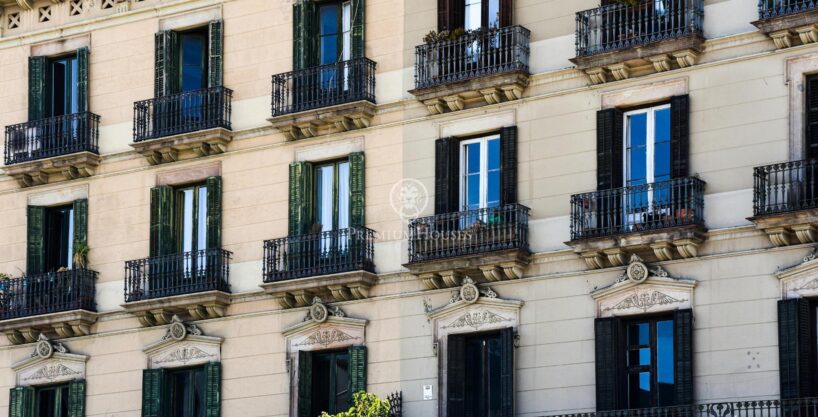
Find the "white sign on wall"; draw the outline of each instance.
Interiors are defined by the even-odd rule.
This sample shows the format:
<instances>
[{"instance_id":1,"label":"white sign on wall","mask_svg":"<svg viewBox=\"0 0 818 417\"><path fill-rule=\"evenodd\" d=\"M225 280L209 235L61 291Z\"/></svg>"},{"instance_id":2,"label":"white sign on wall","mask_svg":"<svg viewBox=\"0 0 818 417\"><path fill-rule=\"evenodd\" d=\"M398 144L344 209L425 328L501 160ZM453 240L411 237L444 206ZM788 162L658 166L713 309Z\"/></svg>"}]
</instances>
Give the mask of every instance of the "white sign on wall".
<instances>
[{"instance_id":1,"label":"white sign on wall","mask_svg":"<svg viewBox=\"0 0 818 417\"><path fill-rule=\"evenodd\" d=\"M433 398L433 386L431 385L424 385L423 388L423 400L432 400Z\"/></svg>"}]
</instances>

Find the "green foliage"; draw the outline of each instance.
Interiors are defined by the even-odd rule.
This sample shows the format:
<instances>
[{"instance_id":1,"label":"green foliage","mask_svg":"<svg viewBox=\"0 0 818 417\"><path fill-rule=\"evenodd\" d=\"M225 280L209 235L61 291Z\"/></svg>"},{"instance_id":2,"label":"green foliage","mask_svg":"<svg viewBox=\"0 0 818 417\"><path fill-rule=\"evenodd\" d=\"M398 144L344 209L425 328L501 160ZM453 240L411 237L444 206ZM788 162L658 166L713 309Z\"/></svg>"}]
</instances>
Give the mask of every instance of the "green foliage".
<instances>
[{"instance_id":1,"label":"green foliage","mask_svg":"<svg viewBox=\"0 0 818 417\"><path fill-rule=\"evenodd\" d=\"M615 2L629 6L631 6L632 7L637 5L641 0L615 0Z\"/></svg>"},{"instance_id":2,"label":"green foliage","mask_svg":"<svg viewBox=\"0 0 818 417\"><path fill-rule=\"evenodd\" d=\"M73 262L76 268L82 269L87 266L88 256L90 249L86 244L79 242L75 242L73 258Z\"/></svg>"},{"instance_id":3,"label":"green foliage","mask_svg":"<svg viewBox=\"0 0 818 417\"><path fill-rule=\"evenodd\" d=\"M389 417L390 405L389 401L381 399L375 395L362 391L354 394L353 399L354 405L347 411L333 416L325 412L321 413L321 417Z\"/></svg>"}]
</instances>

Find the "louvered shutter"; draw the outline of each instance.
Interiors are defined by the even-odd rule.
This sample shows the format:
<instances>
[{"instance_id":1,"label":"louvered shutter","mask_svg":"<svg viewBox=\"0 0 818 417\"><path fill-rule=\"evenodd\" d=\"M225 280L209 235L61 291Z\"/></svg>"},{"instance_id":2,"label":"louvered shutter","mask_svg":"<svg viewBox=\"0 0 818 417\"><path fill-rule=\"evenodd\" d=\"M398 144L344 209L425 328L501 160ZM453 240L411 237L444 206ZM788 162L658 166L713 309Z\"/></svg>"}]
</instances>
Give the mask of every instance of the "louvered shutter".
<instances>
[{"instance_id":1,"label":"louvered shutter","mask_svg":"<svg viewBox=\"0 0 818 417\"><path fill-rule=\"evenodd\" d=\"M178 34L171 30L155 33L155 97L161 97L179 92L179 81L180 75L179 71Z\"/></svg>"},{"instance_id":2,"label":"louvered shutter","mask_svg":"<svg viewBox=\"0 0 818 417\"><path fill-rule=\"evenodd\" d=\"M27 275L37 274L45 272L45 244L45 208L38 206L28 206L27 211Z\"/></svg>"},{"instance_id":3,"label":"louvered shutter","mask_svg":"<svg viewBox=\"0 0 818 417\"><path fill-rule=\"evenodd\" d=\"M353 227L365 227L365 160L363 152L351 153L349 157L350 171L350 226Z\"/></svg>"},{"instance_id":4,"label":"louvered shutter","mask_svg":"<svg viewBox=\"0 0 818 417\"><path fill-rule=\"evenodd\" d=\"M290 164L289 177L289 236L297 236L305 234L309 232L312 224L312 200L313 202L312 190L313 168L311 163L304 161Z\"/></svg>"},{"instance_id":5,"label":"louvered shutter","mask_svg":"<svg viewBox=\"0 0 818 417\"><path fill-rule=\"evenodd\" d=\"M622 374L619 340L620 320L613 318L599 318L595 320L595 358L596 380L596 411L607 411L621 409L622 405L620 389L622 384L625 380Z\"/></svg>"},{"instance_id":6,"label":"louvered shutter","mask_svg":"<svg viewBox=\"0 0 818 417\"><path fill-rule=\"evenodd\" d=\"M622 187L623 183L623 111L615 109L608 109L597 112L597 190L605 190Z\"/></svg>"},{"instance_id":7,"label":"louvered shutter","mask_svg":"<svg viewBox=\"0 0 818 417\"><path fill-rule=\"evenodd\" d=\"M84 47L77 50L77 65L78 71L77 80L77 94L78 112L85 112L89 111L88 97L89 97L89 47Z\"/></svg>"},{"instance_id":8,"label":"louvered shutter","mask_svg":"<svg viewBox=\"0 0 818 417\"><path fill-rule=\"evenodd\" d=\"M208 249L214 249L221 248L222 209L222 179L219 175L206 178L207 196L207 200L206 204L207 208L206 228L206 244Z\"/></svg>"},{"instance_id":9,"label":"louvered shutter","mask_svg":"<svg viewBox=\"0 0 818 417\"><path fill-rule=\"evenodd\" d=\"M34 395L34 389L30 387L15 387L10 390L9 407L9 417L33 417Z\"/></svg>"},{"instance_id":10,"label":"louvered shutter","mask_svg":"<svg viewBox=\"0 0 818 417\"><path fill-rule=\"evenodd\" d=\"M29 57L28 69L29 73L29 90L28 105L29 121L33 121L42 119L46 117L47 109L48 91L47 84L48 62L46 57L40 56Z\"/></svg>"},{"instance_id":11,"label":"louvered shutter","mask_svg":"<svg viewBox=\"0 0 818 417\"><path fill-rule=\"evenodd\" d=\"M692 309L682 309L674 312L674 347L675 367L674 371L675 387L675 405L692 405L694 392L693 381L693 326L694 322Z\"/></svg>"},{"instance_id":12,"label":"louvered shutter","mask_svg":"<svg viewBox=\"0 0 818 417\"><path fill-rule=\"evenodd\" d=\"M517 126L506 127L501 129L500 139L501 173L501 205L512 204L517 203L517 195L518 181L517 168L518 164L517 155Z\"/></svg>"},{"instance_id":13,"label":"louvered shutter","mask_svg":"<svg viewBox=\"0 0 818 417\"><path fill-rule=\"evenodd\" d=\"M442 138L436 140L435 169L435 214L445 214L459 211L459 141L455 138Z\"/></svg>"},{"instance_id":14,"label":"louvered shutter","mask_svg":"<svg viewBox=\"0 0 818 417\"><path fill-rule=\"evenodd\" d=\"M671 97L671 140L670 144L671 160L671 174L672 178L681 178L689 176L689 98L688 94Z\"/></svg>"},{"instance_id":15,"label":"louvered shutter","mask_svg":"<svg viewBox=\"0 0 818 417\"><path fill-rule=\"evenodd\" d=\"M805 149L804 156L807 158L818 158L818 74L806 77L806 86L805 139Z\"/></svg>"},{"instance_id":16,"label":"louvered shutter","mask_svg":"<svg viewBox=\"0 0 818 417\"><path fill-rule=\"evenodd\" d=\"M365 7L364 0L351 0L352 13L351 38L351 58L361 58L365 57Z\"/></svg>"},{"instance_id":17,"label":"louvered shutter","mask_svg":"<svg viewBox=\"0 0 818 417\"><path fill-rule=\"evenodd\" d=\"M305 69L313 66L317 63L318 43L317 10L315 2L310 0L297 0L293 5L293 70Z\"/></svg>"},{"instance_id":18,"label":"louvered shutter","mask_svg":"<svg viewBox=\"0 0 818 417\"><path fill-rule=\"evenodd\" d=\"M73 237L75 250L80 246L87 246L88 226L88 199L80 199L73 202L74 237Z\"/></svg>"},{"instance_id":19,"label":"louvered shutter","mask_svg":"<svg viewBox=\"0 0 818 417\"><path fill-rule=\"evenodd\" d=\"M151 189L150 237L150 257L173 254L176 248L175 233L175 193L172 187L163 185Z\"/></svg>"},{"instance_id":20,"label":"louvered shutter","mask_svg":"<svg viewBox=\"0 0 818 417\"><path fill-rule=\"evenodd\" d=\"M515 393L514 386L514 333L513 328L506 328L501 331L501 343L500 372L500 405L502 411L500 415L504 417L514 417L514 397Z\"/></svg>"},{"instance_id":21,"label":"louvered shutter","mask_svg":"<svg viewBox=\"0 0 818 417\"><path fill-rule=\"evenodd\" d=\"M779 370L781 399L790 399L810 397L815 395L813 372L815 363L812 333L812 309L808 300L802 299L779 300L778 305Z\"/></svg>"},{"instance_id":22,"label":"louvered shutter","mask_svg":"<svg viewBox=\"0 0 818 417\"><path fill-rule=\"evenodd\" d=\"M447 339L447 378L446 382L447 398L447 416L464 416L466 411L465 390L466 383L465 378L465 337L462 335L449 335Z\"/></svg>"},{"instance_id":23,"label":"louvered shutter","mask_svg":"<svg viewBox=\"0 0 818 417\"><path fill-rule=\"evenodd\" d=\"M506 27L513 25L513 0L500 0L500 27Z\"/></svg>"},{"instance_id":24,"label":"louvered shutter","mask_svg":"<svg viewBox=\"0 0 818 417\"><path fill-rule=\"evenodd\" d=\"M209 38L208 87L218 87L223 85L223 20L216 20L209 23Z\"/></svg>"},{"instance_id":25,"label":"louvered shutter","mask_svg":"<svg viewBox=\"0 0 818 417\"><path fill-rule=\"evenodd\" d=\"M74 380L69 383L68 410L68 417L85 417L86 380Z\"/></svg>"},{"instance_id":26,"label":"louvered shutter","mask_svg":"<svg viewBox=\"0 0 818 417\"><path fill-rule=\"evenodd\" d=\"M363 391L365 392L367 388L367 348L364 346L351 346L348 351L349 357L350 379L350 395Z\"/></svg>"},{"instance_id":27,"label":"louvered shutter","mask_svg":"<svg viewBox=\"0 0 818 417\"><path fill-rule=\"evenodd\" d=\"M205 391L205 417L220 417L221 411L221 366L220 362L210 362L204 366L206 384Z\"/></svg>"},{"instance_id":28,"label":"louvered shutter","mask_svg":"<svg viewBox=\"0 0 818 417\"><path fill-rule=\"evenodd\" d=\"M142 397L142 417L163 417L165 413L163 411L164 402L165 384L165 373L164 369L145 369L143 372Z\"/></svg>"},{"instance_id":29,"label":"louvered shutter","mask_svg":"<svg viewBox=\"0 0 818 417\"><path fill-rule=\"evenodd\" d=\"M298 360L298 417L315 417L312 411L312 353L307 351L299 351Z\"/></svg>"},{"instance_id":30,"label":"louvered shutter","mask_svg":"<svg viewBox=\"0 0 818 417\"><path fill-rule=\"evenodd\" d=\"M458 28L463 28L465 24L465 0L438 0L438 31L451 31Z\"/></svg>"}]
</instances>

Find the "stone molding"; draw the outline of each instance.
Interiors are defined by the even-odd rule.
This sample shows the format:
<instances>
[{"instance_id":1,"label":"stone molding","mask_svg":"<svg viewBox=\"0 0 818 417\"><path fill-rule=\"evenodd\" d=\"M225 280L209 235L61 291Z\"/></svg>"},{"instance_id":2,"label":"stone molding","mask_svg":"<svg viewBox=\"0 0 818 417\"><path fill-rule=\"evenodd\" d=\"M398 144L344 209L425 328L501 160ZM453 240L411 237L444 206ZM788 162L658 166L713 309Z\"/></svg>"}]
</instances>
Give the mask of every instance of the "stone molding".
<instances>
[{"instance_id":1,"label":"stone molding","mask_svg":"<svg viewBox=\"0 0 818 417\"><path fill-rule=\"evenodd\" d=\"M605 109L621 107L632 107L666 100L674 96L688 94L689 90L689 77L686 76L643 85L632 86L622 89L604 92L601 95L601 108Z\"/></svg>"},{"instance_id":2,"label":"stone molding","mask_svg":"<svg viewBox=\"0 0 818 417\"><path fill-rule=\"evenodd\" d=\"M377 106L369 101L362 100L353 102L319 108L295 113L276 116L267 119L273 127L284 133L291 140L305 139L323 135L367 128L371 125L372 120L377 111Z\"/></svg>"},{"instance_id":3,"label":"stone molding","mask_svg":"<svg viewBox=\"0 0 818 417\"><path fill-rule=\"evenodd\" d=\"M66 155L58 156L4 166L5 173L15 179L21 188L47 184L55 182L84 178L94 175L101 160L99 155L89 152L79 152Z\"/></svg>"},{"instance_id":4,"label":"stone molding","mask_svg":"<svg viewBox=\"0 0 818 417\"><path fill-rule=\"evenodd\" d=\"M233 132L223 128L215 128L176 135L136 142L129 144L133 149L144 156L150 165L156 165L194 158L220 154L227 151L227 145L233 140Z\"/></svg>"},{"instance_id":5,"label":"stone molding","mask_svg":"<svg viewBox=\"0 0 818 417\"><path fill-rule=\"evenodd\" d=\"M44 333L64 338L89 335L91 331L91 325L97 321L98 313L85 310L71 310L69 311L24 317L0 321L0 329L13 345L36 342Z\"/></svg>"},{"instance_id":6,"label":"stone molding","mask_svg":"<svg viewBox=\"0 0 818 417\"><path fill-rule=\"evenodd\" d=\"M779 280L781 293L781 299L790 299L812 297L818 297L818 248L814 248L811 252L803 258L801 262L798 264L776 272L775 275Z\"/></svg>"},{"instance_id":7,"label":"stone molding","mask_svg":"<svg viewBox=\"0 0 818 417\"><path fill-rule=\"evenodd\" d=\"M16 375L15 381L17 386L35 386L46 385L79 379L86 379L86 363L89 356L69 353L68 349L61 343L52 342L46 336L41 334L32 352L26 359L11 366Z\"/></svg>"},{"instance_id":8,"label":"stone molding","mask_svg":"<svg viewBox=\"0 0 818 417\"><path fill-rule=\"evenodd\" d=\"M527 250L511 249L484 253L479 253L451 258L435 259L426 261L404 264L410 273L418 277L426 289L438 289L459 287L464 282L464 278L473 277L480 277L488 282L522 279L526 267L530 262L530 254Z\"/></svg>"},{"instance_id":9,"label":"stone molding","mask_svg":"<svg viewBox=\"0 0 818 417\"><path fill-rule=\"evenodd\" d=\"M628 316L690 308L693 304L693 291L698 282L694 280L673 278L660 266L651 269L638 255L632 255L627 268L614 283L606 287L595 289L591 292L591 297L596 301L596 313L598 318L620 316Z\"/></svg>"},{"instance_id":10,"label":"stone molding","mask_svg":"<svg viewBox=\"0 0 818 417\"><path fill-rule=\"evenodd\" d=\"M207 291L195 293L130 302L120 305L128 312L136 315L141 325L147 327L170 324L172 319L176 315L184 314L194 320L209 319L223 317L230 302L230 294L220 291Z\"/></svg>"},{"instance_id":11,"label":"stone molding","mask_svg":"<svg viewBox=\"0 0 818 417\"><path fill-rule=\"evenodd\" d=\"M524 90L529 86L529 74L522 71L514 71L505 73L484 76L477 78L453 82L409 91L416 99L424 104L431 115L460 111L467 107L477 107L522 99Z\"/></svg>"},{"instance_id":12,"label":"stone molding","mask_svg":"<svg viewBox=\"0 0 818 417\"><path fill-rule=\"evenodd\" d=\"M325 304L320 297L314 297L305 317L302 321L287 328L282 332L287 344L287 353L297 356L297 352L303 350L309 351L341 348L356 345L361 345L365 343L365 331L368 321L363 319L350 318L338 307Z\"/></svg>"},{"instance_id":13,"label":"stone molding","mask_svg":"<svg viewBox=\"0 0 818 417\"><path fill-rule=\"evenodd\" d=\"M314 297L323 297L336 301L359 300L369 298L369 289L377 283L377 275L367 271L355 271L333 274L264 283L260 285L266 293L270 294L285 309L309 306Z\"/></svg>"},{"instance_id":14,"label":"stone molding","mask_svg":"<svg viewBox=\"0 0 818 417\"><path fill-rule=\"evenodd\" d=\"M156 185L180 185L195 182L205 181L208 177L221 175L221 161L204 165L159 172L156 175Z\"/></svg>"},{"instance_id":15,"label":"stone molding","mask_svg":"<svg viewBox=\"0 0 818 417\"><path fill-rule=\"evenodd\" d=\"M194 324L184 323L178 316L174 315L165 333L161 339L143 349L148 359L148 369L187 367L211 362L219 362L221 358L220 350L223 338L203 335L202 331Z\"/></svg>"},{"instance_id":16,"label":"stone molding","mask_svg":"<svg viewBox=\"0 0 818 417\"><path fill-rule=\"evenodd\" d=\"M780 247L796 244L808 244L818 242L818 209L807 209L768 215L751 217L747 219L754 223L756 228L766 233L773 245Z\"/></svg>"},{"instance_id":17,"label":"stone molding","mask_svg":"<svg viewBox=\"0 0 818 417\"><path fill-rule=\"evenodd\" d=\"M626 265L629 255L638 253L644 256L652 255L657 261L664 261L671 260L677 257L688 259L698 256L698 249L707 237L706 230L699 226L692 225L658 230L636 231L625 234L599 238L581 239L565 242L570 247L584 259L589 269L599 269L622 266Z\"/></svg>"},{"instance_id":18,"label":"stone molding","mask_svg":"<svg viewBox=\"0 0 818 417\"><path fill-rule=\"evenodd\" d=\"M787 14L757 21L752 22L762 33L766 34L771 38L778 49L783 49L798 45L805 45L818 41L818 10L808 10L802 12Z\"/></svg>"}]
</instances>

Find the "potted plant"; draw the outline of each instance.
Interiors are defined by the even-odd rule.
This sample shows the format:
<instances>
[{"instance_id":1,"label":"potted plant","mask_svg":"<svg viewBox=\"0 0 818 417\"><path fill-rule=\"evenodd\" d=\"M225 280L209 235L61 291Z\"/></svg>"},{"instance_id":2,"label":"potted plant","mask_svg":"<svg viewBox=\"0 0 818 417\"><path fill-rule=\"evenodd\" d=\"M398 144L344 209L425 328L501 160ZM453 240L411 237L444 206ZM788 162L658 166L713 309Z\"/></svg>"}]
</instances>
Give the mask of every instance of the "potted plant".
<instances>
[{"instance_id":1,"label":"potted plant","mask_svg":"<svg viewBox=\"0 0 818 417\"><path fill-rule=\"evenodd\" d=\"M83 243L75 243L74 248L73 261L75 268L80 269L85 269L87 265L88 261L88 256L90 249L87 244Z\"/></svg>"},{"instance_id":2,"label":"potted plant","mask_svg":"<svg viewBox=\"0 0 818 417\"><path fill-rule=\"evenodd\" d=\"M353 394L353 406L347 411L339 413L335 415L331 415L323 411L320 417L390 417L390 412L391 406L388 400L381 399L375 395L362 391Z\"/></svg>"}]
</instances>

